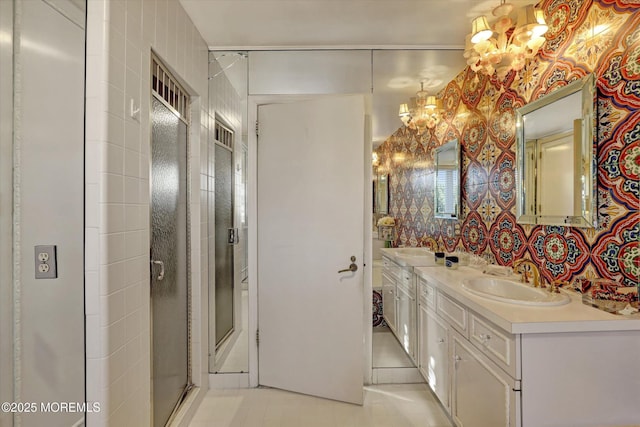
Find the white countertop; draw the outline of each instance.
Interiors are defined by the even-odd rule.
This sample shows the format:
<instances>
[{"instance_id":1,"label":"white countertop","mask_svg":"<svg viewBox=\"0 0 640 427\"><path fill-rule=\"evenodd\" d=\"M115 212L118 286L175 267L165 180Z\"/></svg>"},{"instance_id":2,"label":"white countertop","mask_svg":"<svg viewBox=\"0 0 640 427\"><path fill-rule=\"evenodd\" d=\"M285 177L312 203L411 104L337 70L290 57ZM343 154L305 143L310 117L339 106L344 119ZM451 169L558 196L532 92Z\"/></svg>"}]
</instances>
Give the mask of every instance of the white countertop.
<instances>
[{"instance_id":1,"label":"white countertop","mask_svg":"<svg viewBox=\"0 0 640 427\"><path fill-rule=\"evenodd\" d=\"M425 249L424 252L425 255L401 255L397 254L397 250L403 248L381 248L380 250L383 256L385 256L391 259L395 262L402 267L411 267L424 266L428 267L437 265L435 262L434 253Z\"/></svg>"},{"instance_id":2,"label":"white countertop","mask_svg":"<svg viewBox=\"0 0 640 427\"><path fill-rule=\"evenodd\" d=\"M562 291L569 295L571 300L568 304L557 306L534 307L500 302L474 295L462 288L462 280L467 278L485 276L479 270L462 266L455 271L439 265L432 267L415 267L414 272L425 279L431 284L466 306L473 311L486 318L505 330L514 334L604 331L640 330L640 314L625 316L612 314L583 304L579 293L569 291ZM504 279L517 280L518 276Z\"/></svg>"}]
</instances>

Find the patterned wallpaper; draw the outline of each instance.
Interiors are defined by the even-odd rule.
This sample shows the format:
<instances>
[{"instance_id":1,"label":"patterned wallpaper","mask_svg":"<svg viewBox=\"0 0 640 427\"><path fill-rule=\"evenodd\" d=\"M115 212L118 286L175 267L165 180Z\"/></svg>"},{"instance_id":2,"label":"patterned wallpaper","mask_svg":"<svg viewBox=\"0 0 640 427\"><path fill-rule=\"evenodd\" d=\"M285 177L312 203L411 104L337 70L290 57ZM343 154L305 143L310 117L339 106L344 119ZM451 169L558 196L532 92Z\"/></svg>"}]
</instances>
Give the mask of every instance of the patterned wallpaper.
<instances>
[{"instance_id":1,"label":"patterned wallpaper","mask_svg":"<svg viewBox=\"0 0 640 427\"><path fill-rule=\"evenodd\" d=\"M541 4L549 27L547 38L537 57L518 73L510 72L503 81L465 69L440 93L445 109L441 123L421 135L403 126L378 148L380 173L390 172L391 212L399 224L396 243L411 246L427 245L427 238L434 238L442 248L450 252L459 248L482 256L496 264L511 265L514 259L525 257L534 260L547 280L557 279L570 280L575 276L606 277L631 285L638 284L640 273L640 217L639 213L640 137L640 2L631 0L543 0ZM598 122L597 143L599 228L595 229L517 224L515 220L515 109L591 72L596 74L598 93L597 110ZM458 138L462 146L462 195L463 215L460 220L435 219L433 211L433 149L453 138Z\"/></svg>"}]
</instances>

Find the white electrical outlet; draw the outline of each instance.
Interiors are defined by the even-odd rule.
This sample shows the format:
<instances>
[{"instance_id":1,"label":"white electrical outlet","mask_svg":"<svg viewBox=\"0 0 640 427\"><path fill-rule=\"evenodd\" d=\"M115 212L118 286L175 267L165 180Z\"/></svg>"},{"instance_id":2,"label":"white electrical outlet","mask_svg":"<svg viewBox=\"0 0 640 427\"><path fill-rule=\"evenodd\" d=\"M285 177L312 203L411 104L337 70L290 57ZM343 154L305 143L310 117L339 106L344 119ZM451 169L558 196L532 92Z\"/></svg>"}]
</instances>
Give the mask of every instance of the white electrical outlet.
<instances>
[{"instance_id":1,"label":"white electrical outlet","mask_svg":"<svg viewBox=\"0 0 640 427\"><path fill-rule=\"evenodd\" d=\"M56 245L39 245L35 247L35 279L54 279L58 277L57 274Z\"/></svg>"}]
</instances>

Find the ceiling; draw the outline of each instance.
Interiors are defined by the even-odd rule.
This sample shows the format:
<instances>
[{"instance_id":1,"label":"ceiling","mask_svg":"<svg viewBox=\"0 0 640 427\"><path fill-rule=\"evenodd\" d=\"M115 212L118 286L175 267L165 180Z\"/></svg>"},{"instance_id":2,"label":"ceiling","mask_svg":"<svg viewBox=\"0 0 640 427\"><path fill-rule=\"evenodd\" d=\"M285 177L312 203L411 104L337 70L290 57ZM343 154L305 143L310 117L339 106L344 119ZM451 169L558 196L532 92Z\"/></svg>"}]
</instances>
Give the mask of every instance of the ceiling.
<instances>
[{"instance_id":1,"label":"ceiling","mask_svg":"<svg viewBox=\"0 0 640 427\"><path fill-rule=\"evenodd\" d=\"M472 18L482 14L491 15L491 10L499 4L498 0L186 0L180 1L211 50L349 49L375 49L373 59L373 127L374 146L383 141L401 125L397 115L399 103L405 102L419 90L420 81L425 81L425 90L435 94L466 66L462 53L465 35L470 31ZM530 4L536 0L511 0L515 6ZM238 63L224 72L230 74L245 64Z\"/></svg>"}]
</instances>

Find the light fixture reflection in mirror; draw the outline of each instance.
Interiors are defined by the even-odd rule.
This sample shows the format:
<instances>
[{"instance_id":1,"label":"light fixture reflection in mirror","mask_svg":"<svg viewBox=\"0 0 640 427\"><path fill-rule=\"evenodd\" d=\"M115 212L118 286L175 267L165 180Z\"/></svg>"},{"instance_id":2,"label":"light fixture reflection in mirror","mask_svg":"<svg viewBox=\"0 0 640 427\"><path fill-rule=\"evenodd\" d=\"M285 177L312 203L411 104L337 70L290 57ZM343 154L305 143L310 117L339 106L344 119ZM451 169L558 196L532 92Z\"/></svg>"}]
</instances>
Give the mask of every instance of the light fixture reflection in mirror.
<instances>
[{"instance_id":1,"label":"light fixture reflection in mirror","mask_svg":"<svg viewBox=\"0 0 640 427\"><path fill-rule=\"evenodd\" d=\"M516 134L517 178L517 219L518 223L596 227L596 182L593 150L595 86L594 79L591 75L581 80L574 82L520 108L517 112Z\"/></svg>"},{"instance_id":2,"label":"light fixture reflection in mirror","mask_svg":"<svg viewBox=\"0 0 640 427\"><path fill-rule=\"evenodd\" d=\"M435 180L434 197L435 211L434 216L437 218L456 219L459 217L460 195L460 146L458 140L456 139L448 142L439 147L435 151Z\"/></svg>"}]
</instances>

